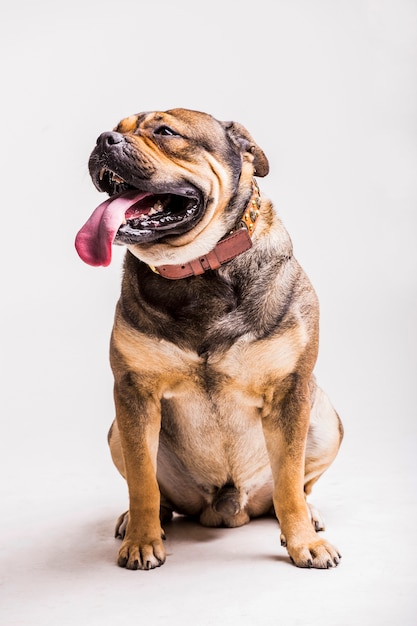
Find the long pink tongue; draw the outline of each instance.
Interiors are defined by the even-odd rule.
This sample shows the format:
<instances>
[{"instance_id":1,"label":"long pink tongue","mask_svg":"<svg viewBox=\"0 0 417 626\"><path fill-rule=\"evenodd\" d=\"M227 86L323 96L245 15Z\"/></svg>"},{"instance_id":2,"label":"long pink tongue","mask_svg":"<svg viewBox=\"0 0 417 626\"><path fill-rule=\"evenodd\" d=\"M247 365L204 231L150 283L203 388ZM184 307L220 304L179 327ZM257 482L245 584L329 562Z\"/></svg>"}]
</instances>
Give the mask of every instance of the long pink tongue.
<instances>
[{"instance_id":1,"label":"long pink tongue","mask_svg":"<svg viewBox=\"0 0 417 626\"><path fill-rule=\"evenodd\" d=\"M134 205L150 194L141 192L130 191L122 194L114 198L109 198L98 206L78 233L75 240L75 247L80 257L84 262L93 266L107 266L110 264L112 255L112 245L119 227L124 223L126 211L133 205Z\"/></svg>"}]
</instances>

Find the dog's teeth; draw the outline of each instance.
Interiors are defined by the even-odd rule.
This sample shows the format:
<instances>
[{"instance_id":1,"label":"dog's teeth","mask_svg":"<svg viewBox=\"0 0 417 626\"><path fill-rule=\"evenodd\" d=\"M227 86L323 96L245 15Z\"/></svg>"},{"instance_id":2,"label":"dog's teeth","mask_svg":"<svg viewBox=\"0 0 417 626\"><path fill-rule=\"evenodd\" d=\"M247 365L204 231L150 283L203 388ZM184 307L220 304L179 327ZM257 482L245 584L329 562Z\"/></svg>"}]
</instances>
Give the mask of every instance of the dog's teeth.
<instances>
[{"instance_id":1,"label":"dog's teeth","mask_svg":"<svg viewBox=\"0 0 417 626\"><path fill-rule=\"evenodd\" d=\"M105 173L106 171L106 167L105 169L104 167L100 169L99 176L100 181L102 181Z\"/></svg>"},{"instance_id":2,"label":"dog's teeth","mask_svg":"<svg viewBox=\"0 0 417 626\"><path fill-rule=\"evenodd\" d=\"M151 216L155 214L163 211L164 207L163 203L159 200L157 200L154 205L150 210L148 213L148 216Z\"/></svg>"},{"instance_id":3,"label":"dog's teeth","mask_svg":"<svg viewBox=\"0 0 417 626\"><path fill-rule=\"evenodd\" d=\"M112 182L117 183L119 184L124 182L124 180L116 174L112 173Z\"/></svg>"},{"instance_id":4,"label":"dog's teeth","mask_svg":"<svg viewBox=\"0 0 417 626\"><path fill-rule=\"evenodd\" d=\"M151 210L150 216L151 215L153 215L155 213L162 213L160 212L164 210L164 204L160 201L162 200L157 200L153 206Z\"/></svg>"}]
</instances>

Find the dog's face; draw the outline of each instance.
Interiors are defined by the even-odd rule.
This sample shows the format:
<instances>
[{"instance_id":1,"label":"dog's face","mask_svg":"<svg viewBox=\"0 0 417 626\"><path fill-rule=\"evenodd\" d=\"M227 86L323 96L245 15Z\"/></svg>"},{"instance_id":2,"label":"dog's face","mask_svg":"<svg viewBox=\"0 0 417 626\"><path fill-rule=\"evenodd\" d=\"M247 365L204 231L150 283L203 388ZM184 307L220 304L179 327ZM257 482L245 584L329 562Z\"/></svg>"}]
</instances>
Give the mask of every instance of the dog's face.
<instances>
[{"instance_id":1,"label":"dog's face","mask_svg":"<svg viewBox=\"0 0 417 626\"><path fill-rule=\"evenodd\" d=\"M110 200L100 205L78 235L78 250L82 258L93 265L106 265L111 261L111 243L126 245L133 254L149 264L183 262L208 252L236 221L251 192L252 175L265 176L268 172L268 163L265 156L249 134L241 125L231 122L219 122L208 114L182 109L166 111L142 113L123 119L112 132L104 132L98 139L89 161L90 174L96 187L110 196Z\"/></svg>"}]
</instances>

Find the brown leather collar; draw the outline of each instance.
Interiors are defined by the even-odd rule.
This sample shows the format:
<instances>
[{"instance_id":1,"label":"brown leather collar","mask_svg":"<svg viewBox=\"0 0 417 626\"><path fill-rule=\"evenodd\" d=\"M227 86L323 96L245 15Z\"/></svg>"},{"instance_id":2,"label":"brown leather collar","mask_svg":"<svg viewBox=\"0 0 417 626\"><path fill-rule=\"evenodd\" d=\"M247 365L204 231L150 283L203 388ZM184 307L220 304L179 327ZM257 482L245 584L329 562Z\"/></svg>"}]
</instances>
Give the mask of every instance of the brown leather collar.
<instances>
[{"instance_id":1,"label":"brown leather collar","mask_svg":"<svg viewBox=\"0 0 417 626\"><path fill-rule=\"evenodd\" d=\"M149 266L154 272L170 280L175 280L203 274L206 270L216 270L221 266L252 247L252 242L251 237L255 229L259 215L260 203L260 194L258 184L253 178L252 185L252 196L238 225L227 235L218 242L214 249L205 255L192 260L189 262L182 264L154 266Z\"/></svg>"}]
</instances>

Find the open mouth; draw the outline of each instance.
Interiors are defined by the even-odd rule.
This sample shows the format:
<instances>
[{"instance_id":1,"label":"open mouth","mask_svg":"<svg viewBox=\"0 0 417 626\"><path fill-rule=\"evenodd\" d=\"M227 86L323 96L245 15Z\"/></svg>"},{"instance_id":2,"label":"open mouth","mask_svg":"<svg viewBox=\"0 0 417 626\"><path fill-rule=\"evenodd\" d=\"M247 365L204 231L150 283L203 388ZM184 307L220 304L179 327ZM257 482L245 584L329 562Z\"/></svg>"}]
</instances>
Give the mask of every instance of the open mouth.
<instances>
[{"instance_id":1,"label":"open mouth","mask_svg":"<svg viewBox=\"0 0 417 626\"><path fill-rule=\"evenodd\" d=\"M98 177L100 188L108 193L110 197L119 196L127 193L131 194L138 193L137 198L133 197L133 202L125 212L125 217L118 230L115 237L115 243L126 244L132 244L142 242L146 240L156 240L168 234L178 234L188 231L188 224L195 225L200 203L199 195L195 189L188 187L180 188L173 193L157 193L143 192L128 183L118 174L104 167L100 169Z\"/></svg>"},{"instance_id":2,"label":"open mouth","mask_svg":"<svg viewBox=\"0 0 417 626\"><path fill-rule=\"evenodd\" d=\"M130 245L154 242L166 237L178 236L192 229L200 220L204 212L203 196L199 190L189 183L173 183L168 190L154 186L148 181L143 183L143 189L131 184L115 172L103 166L93 173L93 181L98 189L108 193L110 197L99 205L79 232L76 239L76 248L81 258L91 265L108 265L111 260L111 244Z\"/></svg>"}]
</instances>

